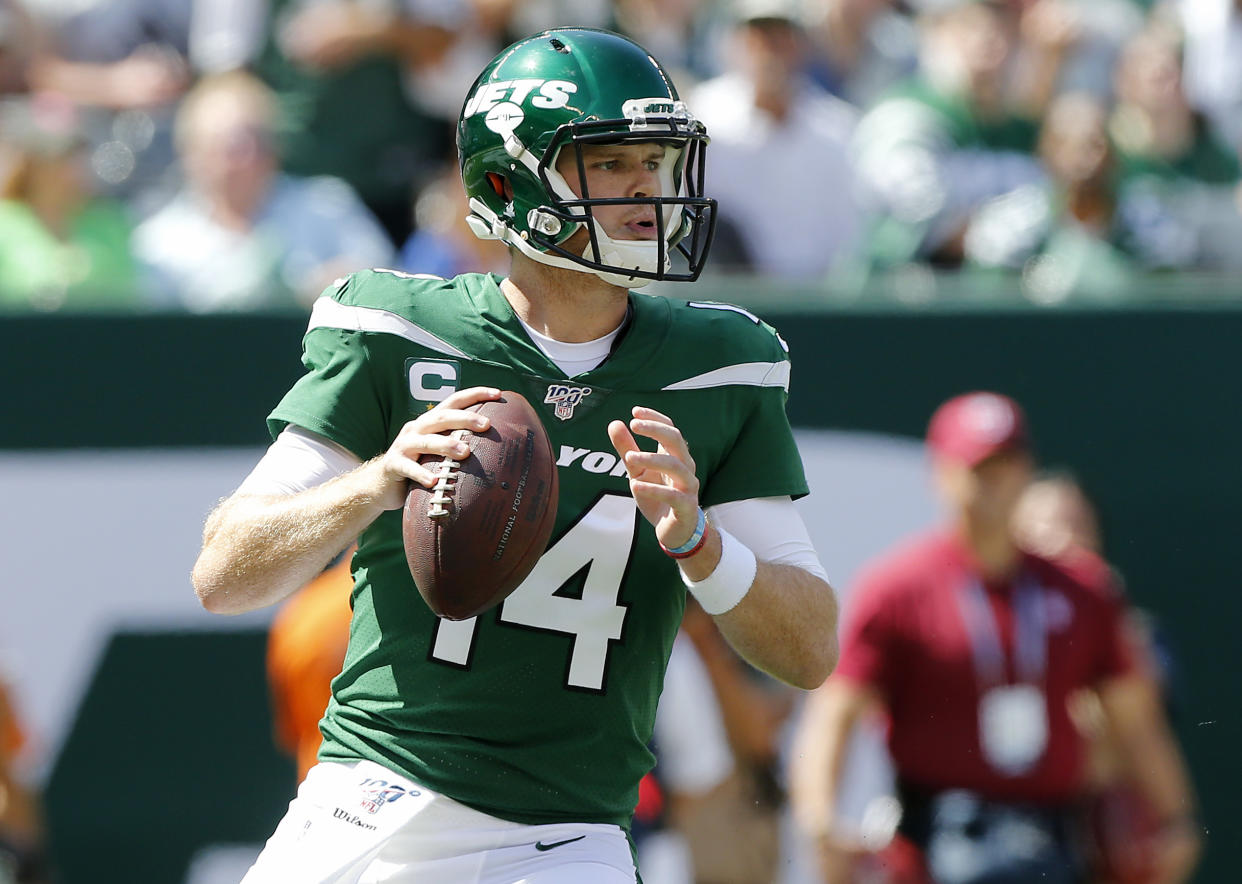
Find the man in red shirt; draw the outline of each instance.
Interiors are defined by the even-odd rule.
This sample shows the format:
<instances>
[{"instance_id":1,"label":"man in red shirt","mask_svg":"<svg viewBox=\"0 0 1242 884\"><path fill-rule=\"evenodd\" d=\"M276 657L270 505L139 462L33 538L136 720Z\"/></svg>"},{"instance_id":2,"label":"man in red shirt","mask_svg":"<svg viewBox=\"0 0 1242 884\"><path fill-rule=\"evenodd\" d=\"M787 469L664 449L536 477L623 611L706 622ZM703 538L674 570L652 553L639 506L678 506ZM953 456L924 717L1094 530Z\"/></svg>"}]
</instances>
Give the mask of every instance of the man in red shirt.
<instances>
[{"instance_id":1,"label":"man in red shirt","mask_svg":"<svg viewBox=\"0 0 1242 884\"><path fill-rule=\"evenodd\" d=\"M843 627L841 660L835 674L809 703L802 724L793 783L798 816L828 854L834 843L834 798L849 732L862 713L878 707L888 718L888 740L903 809L899 833L921 851L926 876L938 884L1081 883L1087 871L1080 849L1079 804L1084 784L1084 742L1069 715L1068 697L1085 686L1094 688L1119 739L1129 774L1163 820L1154 846L1161 884L1186 881L1199 853L1191 791L1181 758L1150 685L1131 660L1122 622L1122 599L1104 562L1082 549L1052 560L1019 549L1010 530L1014 508L1033 471L1025 419L1016 402L994 393L971 393L947 401L932 417L927 438L937 489L952 514L947 526L902 545L865 570L850 598Z\"/></svg>"}]
</instances>

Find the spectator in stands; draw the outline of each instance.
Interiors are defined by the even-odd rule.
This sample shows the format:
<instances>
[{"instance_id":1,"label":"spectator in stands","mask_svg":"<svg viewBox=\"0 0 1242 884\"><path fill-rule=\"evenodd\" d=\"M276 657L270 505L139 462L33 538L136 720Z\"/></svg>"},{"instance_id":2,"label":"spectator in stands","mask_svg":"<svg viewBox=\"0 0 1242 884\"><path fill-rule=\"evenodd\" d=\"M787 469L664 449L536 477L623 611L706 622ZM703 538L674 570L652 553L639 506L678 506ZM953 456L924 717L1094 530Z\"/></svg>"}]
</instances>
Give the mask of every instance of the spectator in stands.
<instances>
[{"instance_id":1,"label":"spectator in stands","mask_svg":"<svg viewBox=\"0 0 1242 884\"><path fill-rule=\"evenodd\" d=\"M34 42L32 25L23 7L15 0L0 0L0 95L20 94L26 92L29 86L29 66Z\"/></svg>"},{"instance_id":2,"label":"spectator in stands","mask_svg":"<svg viewBox=\"0 0 1242 884\"><path fill-rule=\"evenodd\" d=\"M1184 66L1185 90L1190 103L1210 121L1218 138L1225 144L1242 146L1242 4L1234 0L1176 0L1175 5L1184 39Z\"/></svg>"},{"instance_id":3,"label":"spectator in stands","mask_svg":"<svg viewBox=\"0 0 1242 884\"><path fill-rule=\"evenodd\" d=\"M829 853L833 840L835 791L845 739L858 716L871 707L885 710L903 810L899 833L921 853L927 874L936 884L1086 881L1086 859L1080 852L1078 804L1085 790L1084 743L1070 716L1069 697L1086 686L1095 689L1130 778L1157 814L1156 881L1188 881L1199 851L1191 792L1183 763L1148 679L1137 670L1123 628L1120 599L1107 566L1085 550L1055 560L1022 550L1014 540L1011 516L1030 479L1032 461L1024 417L1014 401L992 393L971 393L949 400L933 415L927 435L937 487L952 514L946 529L909 543L872 566L860 582L845 623L841 663L804 718L798 770L800 817Z\"/></svg>"},{"instance_id":4,"label":"spectator in stands","mask_svg":"<svg viewBox=\"0 0 1242 884\"><path fill-rule=\"evenodd\" d=\"M813 78L833 94L861 108L870 107L892 87L913 75L917 68L918 35L916 25L911 16L898 10L893 0L825 0L812 5L808 14L807 29L812 48L810 71Z\"/></svg>"},{"instance_id":5,"label":"spectator in stands","mask_svg":"<svg viewBox=\"0 0 1242 884\"><path fill-rule=\"evenodd\" d=\"M38 99L9 101L0 108L0 141L5 141L11 160L4 164L0 190L0 305L27 307L41 310L130 308L139 302L136 270L130 251L131 222L123 205L96 194L85 167L85 142L74 107L49 95Z\"/></svg>"},{"instance_id":6,"label":"spectator in stands","mask_svg":"<svg viewBox=\"0 0 1242 884\"><path fill-rule=\"evenodd\" d=\"M394 245L404 242L412 229L411 199L452 143L452 127L417 108L405 89L406 68L439 64L458 35L450 24L459 20L453 13L462 3L400 2L396 0L257 0L248 4L224 0L196 0L190 58L198 70L216 73L249 66L277 93L282 169L289 174L304 176L330 175L348 182L382 224Z\"/></svg>"},{"instance_id":7,"label":"spectator in stands","mask_svg":"<svg viewBox=\"0 0 1242 884\"><path fill-rule=\"evenodd\" d=\"M300 783L315 762L322 739L318 726L331 697L330 682L341 670L344 661L352 612L350 599L353 586L351 563L353 549L352 545L318 577L282 604L270 627L267 652L267 673L272 703L276 742L297 762L297 778Z\"/></svg>"},{"instance_id":8,"label":"spectator in stands","mask_svg":"<svg viewBox=\"0 0 1242 884\"><path fill-rule=\"evenodd\" d=\"M181 96L189 84L189 73L185 60L190 4L161 0L83 0L69 4L52 0L23 0L43 30L44 37L34 70L34 87L63 94L81 105L115 110L140 109L167 106Z\"/></svg>"},{"instance_id":9,"label":"spectator in stands","mask_svg":"<svg viewBox=\"0 0 1242 884\"><path fill-rule=\"evenodd\" d=\"M173 161L171 130L175 105L191 83L185 55L191 3L171 0L23 0L35 22L40 36L29 73L32 90L62 95L83 109L83 128L90 147L90 171L105 192L128 202L139 218L144 216L176 187L169 177Z\"/></svg>"},{"instance_id":10,"label":"spectator in stands","mask_svg":"<svg viewBox=\"0 0 1242 884\"><path fill-rule=\"evenodd\" d=\"M1147 193L1122 186L1107 126L1107 111L1095 98L1082 93L1060 95L1052 104L1041 130L1038 152L1048 176L1045 182L1029 185L989 201L974 214L963 240L968 266L1021 272L1024 293L1040 303L1055 303L1072 296L1120 299L1128 295L1141 269L1193 269L1199 256L1195 230L1174 214L1162 201L1152 200Z\"/></svg>"},{"instance_id":11,"label":"spectator in stands","mask_svg":"<svg viewBox=\"0 0 1242 884\"><path fill-rule=\"evenodd\" d=\"M637 38L629 27L628 0L402 0L412 22L423 28L434 28L449 37L430 47L433 51L415 51L401 57L406 95L420 113L426 115L444 135L442 148L450 148L463 101L478 73L503 47L525 36L572 22L575 26L608 28ZM641 32L659 38L656 45L638 40L659 58L664 46L675 49L671 57L678 58L692 51L681 39L681 18L683 6L703 4L707 0L634 0L639 5L650 5L659 13L658 30ZM425 175L419 175L416 191L435 182L438 171L432 155L427 158L432 164L424 167ZM675 64L670 68L676 82L684 89Z\"/></svg>"},{"instance_id":12,"label":"spectator in stands","mask_svg":"<svg viewBox=\"0 0 1242 884\"><path fill-rule=\"evenodd\" d=\"M1003 0L944 0L921 15L920 74L879 101L861 120L854 143L857 167L873 221L864 252L870 267L894 267L915 260L928 260L937 265L956 266L962 258L962 238L971 214L987 199L1009 192L1041 177L1034 155L1038 121L1014 114L1006 84L1017 52L1019 20L1013 5Z\"/></svg>"},{"instance_id":13,"label":"spectator in stands","mask_svg":"<svg viewBox=\"0 0 1242 884\"><path fill-rule=\"evenodd\" d=\"M135 251L148 273L156 298L199 312L308 304L333 280L357 269L391 264L393 254L386 235L345 182L328 177L302 178L280 173L273 130L276 105L271 91L250 74L238 72L200 80L179 109L175 134L187 185L170 203L140 225L135 236Z\"/></svg>"},{"instance_id":14,"label":"spectator in stands","mask_svg":"<svg viewBox=\"0 0 1242 884\"><path fill-rule=\"evenodd\" d=\"M1040 116L1050 100L1059 92L1086 92L1105 102L1111 102L1115 69L1123 45L1144 27L1147 19L1147 0L1038 0L1032 3L1021 0L1024 8L1020 24L1021 45L1013 80L1020 106L1033 118Z\"/></svg>"},{"instance_id":15,"label":"spectator in stands","mask_svg":"<svg viewBox=\"0 0 1242 884\"><path fill-rule=\"evenodd\" d=\"M1125 47L1116 74L1117 105L1110 120L1110 131L1117 146L1124 188L1139 205L1146 206L1159 224L1148 220L1151 239L1162 238L1162 251L1184 254L1181 265L1235 271L1242 268L1242 258L1235 244L1242 235L1242 220L1235 195L1240 170L1236 148L1221 141L1206 118L1191 106L1183 85L1181 55L1177 35L1158 21L1132 39ZM1176 223L1163 223L1169 217Z\"/></svg>"},{"instance_id":16,"label":"spectator in stands","mask_svg":"<svg viewBox=\"0 0 1242 884\"><path fill-rule=\"evenodd\" d=\"M416 231L403 245L399 268L411 273L424 273L450 278L460 273L475 272L507 273L509 259L507 247L495 240L481 240L472 234L465 221L469 211L457 163L453 160L420 193L415 206Z\"/></svg>"},{"instance_id":17,"label":"spectator in stands","mask_svg":"<svg viewBox=\"0 0 1242 884\"><path fill-rule=\"evenodd\" d=\"M462 103L462 96L468 93L479 71L497 52L510 43L510 22L518 7L524 5L513 0L451 0L447 2L417 0L408 4L419 22L426 26L433 25L451 36L440 51L416 54L401 63L405 93L419 112L430 118L441 132L451 133L456 125ZM434 180L436 169L428 170L428 181Z\"/></svg>"},{"instance_id":18,"label":"spectator in stands","mask_svg":"<svg viewBox=\"0 0 1242 884\"><path fill-rule=\"evenodd\" d=\"M716 54L718 33L717 18L718 5L710 0L613 0L614 28L633 38L662 60L680 89L684 92L694 83L719 72Z\"/></svg>"},{"instance_id":19,"label":"spectator in stands","mask_svg":"<svg viewBox=\"0 0 1242 884\"><path fill-rule=\"evenodd\" d=\"M1125 47L1116 74L1117 105L1111 121L1111 130L1118 147L1124 173L1127 177L1146 176L1167 181L1186 179L1206 183L1231 185L1239 179L1239 167L1236 151L1220 142L1205 118L1191 106L1183 86L1181 56L1176 34L1163 25L1154 24L1133 38Z\"/></svg>"},{"instance_id":20,"label":"spectator in stands","mask_svg":"<svg viewBox=\"0 0 1242 884\"><path fill-rule=\"evenodd\" d=\"M848 152L856 117L855 109L811 82L804 71L808 43L796 0L739 0L735 5L735 69L700 85L687 97L690 110L704 120L712 136L707 172L707 189L718 198L720 215L739 233L745 256L731 256L715 264L751 265L758 272L788 279L819 280L853 247L858 231L858 209L852 197L854 175Z\"/></svg>"}]
</instances>

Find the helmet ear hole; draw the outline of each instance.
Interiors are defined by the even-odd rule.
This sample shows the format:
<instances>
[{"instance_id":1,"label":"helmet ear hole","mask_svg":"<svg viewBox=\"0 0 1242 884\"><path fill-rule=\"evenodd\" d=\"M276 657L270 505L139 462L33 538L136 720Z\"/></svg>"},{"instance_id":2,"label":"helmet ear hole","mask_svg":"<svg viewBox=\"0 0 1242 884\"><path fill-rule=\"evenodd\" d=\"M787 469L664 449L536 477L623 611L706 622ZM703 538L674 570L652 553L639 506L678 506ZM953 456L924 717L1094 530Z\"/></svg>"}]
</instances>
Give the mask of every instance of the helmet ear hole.
<instances>
[{"instance_id":1,"label":"helmet ear hole","mask_svg":"<svg viewBox=\"0 0 1242 884\"><path fill-rule=\"evenodd\" d=\"M508 201L513 199L513 192L512 187L506 178L494 172L487 172L486 177L490 185L498 196Z\"/></svg>"}]
</instances>

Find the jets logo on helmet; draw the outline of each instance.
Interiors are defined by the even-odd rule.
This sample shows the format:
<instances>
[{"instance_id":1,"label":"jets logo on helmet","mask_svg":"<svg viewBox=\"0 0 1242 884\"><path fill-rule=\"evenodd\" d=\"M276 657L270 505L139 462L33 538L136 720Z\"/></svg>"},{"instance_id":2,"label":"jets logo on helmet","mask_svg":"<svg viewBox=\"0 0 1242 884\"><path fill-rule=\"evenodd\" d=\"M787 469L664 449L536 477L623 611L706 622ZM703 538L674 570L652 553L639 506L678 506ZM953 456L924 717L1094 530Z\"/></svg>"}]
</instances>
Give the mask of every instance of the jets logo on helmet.
<instances>
[{"instance_id":1,"label":"jets logo on helmet","mask_svg":"<svg viewBox=\"0 0 1242 884\"><path fill-rule=\"evenodd\" d=\"M469 92L458 125L459 160L471 210L470 228L480 238L502 240L528 257L545 264L592 273L613 284L632 288L654 280L690 281L700 275L713 236L716 204L703 194L705 128L680 99L666 72L644 49L627 38L603 30L566 28L547 31L508 47L484 70ZM581 195L574 192L556 167L563 150L581 152L583 145L658 142L666 149L658 173L659 193L616 199L592 198L580 176ZM614 239L593 216L595 207L620 204L655 209L655 239ZM580 254L564 245L578 230L586 230L588 242Z\"/></svg>"},{"instance_id":2,"label":"jets logo on helmet","mask_svg":"<svg viewBox=\"0 0 1242 884\"><path fill-rule=\"evenodd\" d=\"M500 81L483 85L468 99L462 112L463 118L489 111L501 102L522 106L528 99L533 107L548 109L563 108L568 105L570 96L577 91L577 83L561 80L520 79L509 81Z\"/></svg>"}]
</instances>

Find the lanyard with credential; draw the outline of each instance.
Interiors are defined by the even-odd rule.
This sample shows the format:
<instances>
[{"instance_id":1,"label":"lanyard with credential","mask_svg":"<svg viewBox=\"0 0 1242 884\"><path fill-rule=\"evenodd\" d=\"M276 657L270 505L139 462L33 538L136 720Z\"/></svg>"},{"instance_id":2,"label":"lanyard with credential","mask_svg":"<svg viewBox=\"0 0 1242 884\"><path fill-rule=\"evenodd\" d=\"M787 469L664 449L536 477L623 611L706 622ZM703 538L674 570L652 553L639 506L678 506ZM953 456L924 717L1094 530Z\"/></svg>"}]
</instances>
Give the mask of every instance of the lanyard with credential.
<instances>
[{"instance_id":1,"label":"lanyard with credential","mask_svg":"<svg viewBox=\"0 0 1242 884\"><path fill-rule=\"evenodd\" d=\"M971 642L976 674L983 689L1006 684L1005 656L992 606L979 580L972 579L957 596L961 613ZM1023 683L1038 685L1042 683L1047 661L1047 632L1042 594L1038 586L1025 575L1019 579L1015 588L1013 606L1015 626L1015 676Z\"/></svg>"}]
</instances>

